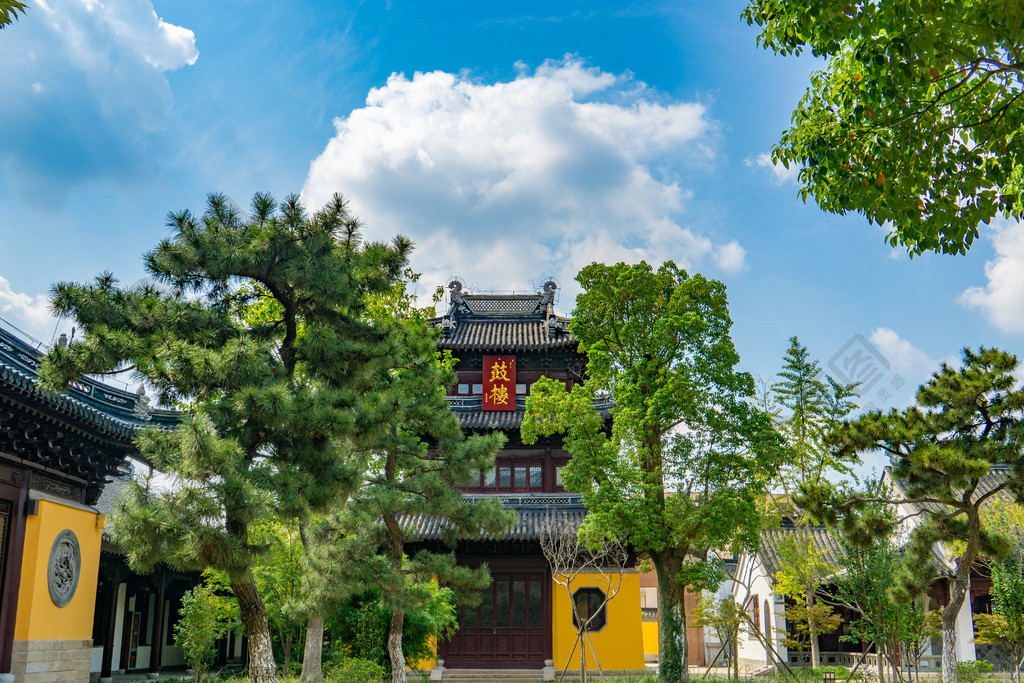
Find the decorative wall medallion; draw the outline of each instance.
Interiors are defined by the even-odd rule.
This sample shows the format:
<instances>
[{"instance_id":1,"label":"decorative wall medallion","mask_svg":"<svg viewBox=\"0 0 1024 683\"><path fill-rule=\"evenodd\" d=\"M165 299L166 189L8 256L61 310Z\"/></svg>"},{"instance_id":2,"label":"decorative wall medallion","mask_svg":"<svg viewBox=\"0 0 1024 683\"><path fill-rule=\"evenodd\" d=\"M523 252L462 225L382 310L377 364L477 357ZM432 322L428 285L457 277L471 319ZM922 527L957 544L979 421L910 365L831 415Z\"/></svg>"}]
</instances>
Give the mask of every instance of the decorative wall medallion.
<instances>
[{"instance_id":1,"label":"decorative wall medallion","mask_svg":"<svg viewBox=\"0 0 1024 683\"><path fill-rule=\"evenodd\" d=\"M70 602L77 588L81 565L81 556L80 547L76 536L71 530L65 529L58 534L53 544L49 558L48 573L48 581L50 596L55 605L59 607L64 607Z\"/></svg>"}]
</instances>

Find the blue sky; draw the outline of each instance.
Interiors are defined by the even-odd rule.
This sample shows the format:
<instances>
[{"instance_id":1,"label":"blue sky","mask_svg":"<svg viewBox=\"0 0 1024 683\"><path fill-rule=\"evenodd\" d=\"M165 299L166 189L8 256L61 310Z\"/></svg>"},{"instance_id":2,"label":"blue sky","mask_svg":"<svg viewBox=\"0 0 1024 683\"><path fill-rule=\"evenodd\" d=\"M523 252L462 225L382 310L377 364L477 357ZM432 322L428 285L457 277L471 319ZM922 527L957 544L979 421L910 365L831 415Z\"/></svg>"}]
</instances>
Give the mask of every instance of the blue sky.
<instances>
[{"instance_id":1,"label":"blue sky","mask_svg":"<svg viewBox=\"0 0 1024 683\"><path fill-rule=\"evenodd\" d=\"M456 274L479 290L525 290L553 275L564 285L559 308L572 310L575 272L590 260L671 260L728 284L736 342L746 370L772 376L793 334L824 363L839 368L851 351L874 354L879 376L867 399L879 407L906 404L932 369L966 345L996 345L1020 353L1024 336L1024 229L1004 221L989 229L967 257L928 256L911 259L883 243L884 231L856 216L834 217L798 200L794 174L772 167L767 157L816 66L814 60L776 57L756 47L756 32L740 19L743 2L531 2L515 3L374 1L269 3L237 0L30 0L28 14L0 33L0 234L0 315L45 340L71 323L48 318L44 297L54 280L86 280L107 269L129 284L143 275L140 255L166 234L166 212L186 208L201 211L207 192L222 191L245 207L255 191L298 192L314 207L337 191L344 194L374 240L408 233L418 244L414 262L427 290Z\"/></svg>"}]
</instances>

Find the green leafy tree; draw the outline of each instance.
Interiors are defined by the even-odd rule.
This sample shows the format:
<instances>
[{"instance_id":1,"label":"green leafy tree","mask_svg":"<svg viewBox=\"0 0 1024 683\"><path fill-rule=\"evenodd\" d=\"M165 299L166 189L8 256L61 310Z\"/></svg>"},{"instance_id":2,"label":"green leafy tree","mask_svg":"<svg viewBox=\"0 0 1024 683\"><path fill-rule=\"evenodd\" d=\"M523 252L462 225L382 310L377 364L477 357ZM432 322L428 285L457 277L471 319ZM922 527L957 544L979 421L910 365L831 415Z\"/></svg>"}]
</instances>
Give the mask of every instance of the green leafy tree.
<instances>
[{"instance_id":1,"label":"green leafy tree","mask_svg":"<svg viewBox=\"0 0 1024 683\"><path fill-rule=\"evenodd\" d=\"M274 520L253 527L250 534L253 544L264 549L253 568L254 581L266 607L268 624L281 652L283 674L291 675L294 645L301 637L302 626L305 622L305 584L308 567L296 524Z\"/></svg>"},{"instance_id":2,"label":"green leafy tree","mask_svg":"<svg viewBox=\"0 0 1024 683\"><path fill-rule=\"evenodd\" d=\"M804 510L794 504L793 493L805 486L817 486L824 477L838 478L851 476L855 458L847 454L840 455L827 438L856 406L852 400L856 385L845 385L822 373L819 362L811 357L807 348L793 336L783 360L783 366L771 388L769 396L778 429L785 440L787 455L772 486L783 490L784 497L769 496L778 509L777 516L786 518L796 525L796 529L780 546L781 571L775 576L781 592L793 601L786 618L795 623L802 636L799 646L809 645L812 666L818 666L820 661L819 635L835 629L838 622L831 605L817 603L817 593L824 581L834 570L813 547L812 521Z\"/></svg>"},{"instance_id":3,"label":"green leafy tree","mask_svg":"<svg viewBox=\"0 0 1024 683\"><path fill-rule=\"evenodd\" d=\"M787 647L811 651L811 667L820 666L820 653L818 636L835 630L840 625L840 618L829 604L816 600L816 594L828 578L834 574L836 568L826 560L824 552L815 549L812 535L805 529L798 529L782 539L778 545L780 570L774 575L776 592L792 600L786 609L786 621L794 626L799 639L787 641Z\"/></svg>"},{"instance_id":4,"label":"green leafy tree","mask_svg":"<svg viewBox=\"0 0 1024 683\"><path fill-rule=\"evenodd\" d=\"M905 246L912 255L924 252L965 253L979 234L979 225L1000 214L1021 218L1024 174L1024 122L1022 31L1024 9L1019 2L883 0L857 2L752 0L742 14L749 24L761 27L757 44L784 55L808 51L826 61L825 70L812 73L810 87L792 115L793 124L772 152L775 163L801 165L802 198L812 195L822 209L835 213L860 212L872 223L890 226L889 243Z\"/></svg>"},{"instance_id":5,"label":"green leafy tree","mask_svg":"<svg viewBox=\"0 0 1024 683\"><path fill-rule=\"evenodd\" d=\"M399 523L403 516L424 516L444 520L446 527L445 542L452 548L458 538L473 537L484 531L498 533L513 523L514 515L497 500L475 501L464 498L458 488L480 471L493 468L495 454L505 442L501 433L466 436L445 398L446 388L456 381L451 353L439 353L436 347L438 332L428 321L429 312L414 308L411 296L402 290L376 301L375 323L387 338L397 361L385 380L361 395L361 403L375 428L353 443L368 454L368 465L359 484L346 503L350 521L379 553L359 565L351 582L381 586L381 600L391 612L387 642L393 683L405 683L407 661L401 642L406 612L422 609L431 594L429 586L435 580L453 589L460 599L474 600L491 579L487 567L471 568L457 565L454 553L422 549L407 557L406 545L415 539L413 530Z\"/></svg>"},{"instance_id":6,"label":"green leafy tree","mask_svg":"<svg viewBox=\"0 0 1024 683\"><path fill-rule=\"evenodd\" d=\"M117 539L135 571L148 572L158 561L185 570L216 569L228 578L248 637L250 677L256 683L275 681L275 668L266 610L252 572L265 548L254 542L253 527L281 515L314 513L334 505L356 481L360 464L346 447L347 440L375 427L376 416L367 416L360 408L363 392L388 376L393 364L386 330L365 319L367 295L388 290L400 275L412 246L400 237L391 245L361 242L358 223L339 196L311 216L294 195L279 206L269 195L256 194L246 217L222 196L212 194L202 217L185 211L168 216L172 235L145 257L147 271L170 291L151 286L123 290L109 274L88 285L61 283L52 288L53 309L60 315L76 318L84 336L72 344L52 350L39 371L42 383L60 390L81 373L106 373L131 369L156 389L162 404L182 406L181 424L175 431L145 430L135 438L140 453L174 482L171 491L159 492L145 482L129 486L114 516ZM250 323L242 313L260 298L273 299L277 317Z\"/></svg>"},{"instance_id":7,"label":"green leafy tree","mask_svg":"<svg viewBox=\"0 0 1024 683\"><path fill-rule=\"evenodd\" d=\"M335 645L334 659L339 660L345 657L353 657L378 663L390 671L390 659L388 649L388 633L393 611L381 600L381 590L377 587L342 602L337 609L332 611L328 619L328 626ZM431 580L421 585L423 600L413 609L408 610L405 616L403 634L403 649L408 660L425 660L434 656L433 645L438 640L448 637L457 626L455 593L449 588L440 586Z\"/></svg>"},{"instance_id":8,"label":"green leafy tree","mask_svg":"<svg viewBox=\"0 0 1024 683\"><path fill-rule=\"evenodd\" d=\"M925 645L938 631L917 605L917 594L911 594L894 582L894 577L907 573L906 560L896 535L890 533L881 536L865 535L840 538L844 551L839 555L833 598L856 615L849 623L849 632L840 638L846 642L875 644L877 654L878 680L885 682L884 661L902 679L901 666L907 667L919 661ZM891 531L896 529L897 519L893 505L877 504L864 509L860 527L882 524ZM871 483L867 495L887 497L890 492L880 483Z\"/></svg>"},{"instance_id":9,"label":"green leafy tree","mask_svg":"<svg viewBox=\"0 0 1024 683\"><path fill-rule=\"evenodd\" d=\"M1020 681L1020 667L1024 659L1024 507L1004 500L994 500L982 510L982 525L1006 533L1012 540L1012 550L1006 558L993 560L990 564L992 583L991 593L993 614L975 614L976 642L1002 646L1012 663L1009 673L1012 681Z\"/></svg>"},{"instance_id":10,"label":"green leafy tree","mask_svg":"<svg viewBox=\"0 0 1024 683\"><path fill-rule=\"evenodd\" d=\"M722 646L714 661L708 667L713 667L715 663L728 649L733 678L739 679L739 636L742 630L749 630L745 608L732 595L717 601L713 595L706 593L700 596L693 613L693 625L711 630L718 639Z\"/></svg>"},{"instance_id":11,"label":"green leafy tree","mask_svg":"<svg viewBox=\"0 0 1024 683\"><path fill-rule=\"evenodd\" d=\"M890 457L892 475L900 484L899 495L883 493L850 493L825 482L803 490L801 503L826 523L840 524L845 535L863 545L875 538L891 535L896 522L877 514L866 514L874 504L920 506L920 522L912 529L905 551L907 560L893 582L909 595L930 584L935 574L933 549L938 542L951 551L951 543L960 542L955 559L956 570L950 581L950 599L942 611L942 674L944 683L957 682L955 654L956 618L967 594L971 569L981 555L1003 559L1012 548L1008 536L982 526L981 508L996 496L1005 495L1020 503L1024 498L1024 390L1016 387L1017 357L1003 351L983 348L963 351L963 364L958 369L945 364L917 391L917 405L900 411L867 413L839 430L835 437L841 451L860 453L879 450ZM994 485L979 486L997 464L1006 467L1005 475Z\"/></svg>"},{"instance_id":12,"label":"green leafy tree","mask_svg":"<svg viewBox=\"0 0 1024 683\"><path fill-rule=\"evenodd\" d=\"M232 599L220 594L214 584L205 581L183 594L178 620L174 628L175 644L182 649L185 660L192 669L195 683L200 683L213 660L216 653L215 642L226 634L238 617L237 603Z\"/></svg>"},{"instance_id":13,"label":"green leafy tree","mask_svg":"<svg viewBox=\"0 0 1024 683\"><path fill-rule=\"evenodd\" d=\"M759 505L770 473L780 460L780 442L768 416L753 404L754 382L751 375L734 370L739 359L729 335L730 321L724 284L698 275L690 276L669 261L655 271L647 264L588 265L576 276L582 288L570 327L588 358L587 379L567 392L561 382L543 378L532 386L521 431L526 444L546 435L564 434L564 447L573 457L562 472L566 489L581 493L589 511L584 531L593 537L610 536L651 557L659 584L660 682L687 680L684 595L687 588L715 587L722 578L718 563L709 556L711 549L757 547L759 527ZM610 428L593 403L610 396L615 402Z\"/></svg>"},{"instance_id":14,"label":"green leafy tree","mask_svg":"<svg viewBox=\"0 0 1024 683\"><path fill-rule=\"evenodd\" d=\"M18 18L18 13L25 14L27 8L26 4L17 0L0 0L0 30Z\"/></svg>"},{"instance_id":15,"label":"green leafy tree","mask_svg":"<svg viewBox=\"0 0 1024 683\"><path fill-rule=\"evenodd\" d=\"M856 384L841 384L826 374L823 381L819 362L811 357L808 350L796 337L792 337L783 360L783 366L771 387L770 398L780 434L785 438L789 455L783 463L777 483L789 494L804 485L816 485L825 477L839 478L851 476L854 462L848 454L840 455L827 437L857 407L853 400ZM792 501L787 499L785 512L791 517L797 512L798 521L805 521L799 510L792 507Z\"/></svg>"}]
</instances>

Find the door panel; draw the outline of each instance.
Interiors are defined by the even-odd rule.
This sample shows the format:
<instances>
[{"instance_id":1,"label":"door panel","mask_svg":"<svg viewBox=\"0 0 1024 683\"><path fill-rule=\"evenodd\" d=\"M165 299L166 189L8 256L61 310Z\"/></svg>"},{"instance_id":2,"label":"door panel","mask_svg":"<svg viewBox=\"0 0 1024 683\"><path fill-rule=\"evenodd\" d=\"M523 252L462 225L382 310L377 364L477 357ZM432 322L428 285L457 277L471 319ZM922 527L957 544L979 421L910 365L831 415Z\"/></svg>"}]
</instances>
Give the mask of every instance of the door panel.
<instances>
[{"instance_id":1,"label":"door panel","mask_svg":"<svg viewBox=\"0 0 1024 683\"><path fill-rule=\"evenodd\" d=\"M530 668L543 666L543 661L551 657L550 599L547 576L544 570L503 571L492 568L492 584L481 594L481 604L476 607L461 607L459 615L459 629L447 643L439 643L439 657L445 660L445 666L451 668Z\"/></svg>"}]
</instances>

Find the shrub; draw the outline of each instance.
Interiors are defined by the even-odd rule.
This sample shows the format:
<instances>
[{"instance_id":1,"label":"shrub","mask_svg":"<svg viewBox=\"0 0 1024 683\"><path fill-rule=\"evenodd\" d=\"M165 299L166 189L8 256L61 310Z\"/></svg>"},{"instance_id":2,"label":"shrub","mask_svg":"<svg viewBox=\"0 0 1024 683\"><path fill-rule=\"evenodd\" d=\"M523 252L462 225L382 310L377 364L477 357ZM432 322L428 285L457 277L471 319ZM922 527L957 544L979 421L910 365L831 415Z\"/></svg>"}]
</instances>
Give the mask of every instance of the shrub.
<instances>
[{"instance_id":1,"label":"shrub","mask_svg":"<svg viewBox=\"0 0 1024 683\"><path fill-rule=\"evenodd\" d=\"M338 661L327 665L324 672L327 679L331 681L346 682L385 683L389 677L383 666L373 661L356 658L343 658Z\"/></svg>"},{"instance_id":2,"label":"shrub","mask_svg":"<svg viewBox=\"0 0 1024 683\"><path fill-rule=\"evenodd\" d=\"M989 674L993 671L993 666L990 662L983 660L957 662L957 678L960 683L976 683L987 678Z\"/></svg>"},{"instance_id":3,"label":"shrub","mask_svg":"<svg viewBox=\"0 0 1024 683\"><path fill-rule=\"evenodd\" d=\"M184 593L182 599L179 620L174 629L175 644L182 649L184 657L194 673L194 683L200 683L214 656L216 640L225 635L235 617L235 606L229 598L218 595L213 587L205 582Z\"/></svg>"}]
</instances>

